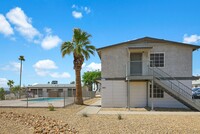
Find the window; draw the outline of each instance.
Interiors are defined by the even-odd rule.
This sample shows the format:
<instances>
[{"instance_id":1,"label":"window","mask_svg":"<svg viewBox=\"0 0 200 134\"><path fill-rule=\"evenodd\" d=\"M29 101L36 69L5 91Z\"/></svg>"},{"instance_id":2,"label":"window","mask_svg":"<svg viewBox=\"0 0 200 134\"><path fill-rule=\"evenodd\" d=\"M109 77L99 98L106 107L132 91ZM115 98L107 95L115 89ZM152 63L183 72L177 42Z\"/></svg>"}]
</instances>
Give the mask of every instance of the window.
<instances>
[{"instance_id":1,"label":"window","mask_svg":"<svg viewBox=\"0 0 200 134\"><path fill-rule=\"evenodd\" d=\"M155 98L164 98L164 92L161 88L156 85L154 85L153 96ZM150 98L152 98L152 85L150 85Z\"/></svg>"},{"instance_id":2,"label":"window","mask_svg":"<svg viewBox=\"0 0 200 134\"><path fill-rule=\"evenodd\" d=\"M153 53L151 54L150 55L150 67L164 67L164 53Z\"/></svg>"},{"instance_id":3,"label":"window","mask_svg":"<svg viewBox=\"0 0 200 134\"><path fill-rule=\"evenodd\" d=\"M58 92L63 92L63 89L58 89Z\"/></svg>"}]
</instances>

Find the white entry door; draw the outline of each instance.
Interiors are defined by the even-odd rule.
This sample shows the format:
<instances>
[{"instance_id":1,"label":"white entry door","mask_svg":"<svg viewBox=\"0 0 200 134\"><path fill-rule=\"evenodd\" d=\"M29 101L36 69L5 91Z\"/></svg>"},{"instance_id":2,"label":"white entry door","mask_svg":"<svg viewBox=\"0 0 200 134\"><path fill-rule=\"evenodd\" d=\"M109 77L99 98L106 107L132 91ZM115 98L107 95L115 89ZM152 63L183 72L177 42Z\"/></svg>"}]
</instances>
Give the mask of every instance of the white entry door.
<instances>
[{"instance_id":1,"label":"white entry door","mask_svg":"<svg viewBox=\"0 0 200 134\"><path fill-rule=\"evenodd\" d=\"M133 107L145 107L146 105L147 99L146 86L146 82L130 82L130 106Z\"/></svg>"}]
</instances>

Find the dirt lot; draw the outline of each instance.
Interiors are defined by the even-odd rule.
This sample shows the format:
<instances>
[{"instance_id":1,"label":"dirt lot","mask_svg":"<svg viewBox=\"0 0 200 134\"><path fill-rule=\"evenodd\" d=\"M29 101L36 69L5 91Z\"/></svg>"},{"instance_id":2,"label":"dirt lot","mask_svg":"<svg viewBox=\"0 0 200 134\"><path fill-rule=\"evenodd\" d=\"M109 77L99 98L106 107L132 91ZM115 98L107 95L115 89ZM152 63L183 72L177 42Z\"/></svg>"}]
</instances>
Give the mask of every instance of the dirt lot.
<instances>
[{"instance_id":1,"label":"dirt lot","mask_svg":"<svg viewBox=\"0 0 200 134\"><path fill-rule=\"evenodd\" d=\"M111 134L132 133L179 133L183 134L194 133L200 133L200 126L199 128L200 121L200 115L193 115L188 112L188 115L122 115L122 120L118 120L118 115L88 115L88 117L84 117L80 115L75 114L86 106L72 105L65 108L58 108L54 111L50 111L46 108L0 108L0 112L4 111L7 113L12 112L18 114L29 114L44 116L58 121L62 121L70 126L70 128L73 128L78 131L78 133L82 134L86 133L87 134L105 134L109 133ZM16 123L14 120L10 120L5 117L0 116L0 127L1 133L5 134L10 133L17 133L21 134L31 133L35 132L33 127L28 127L19 122ZM97 98L85 101L85 104L90 104L96 101Z\"/></svg>"}]
</instances>

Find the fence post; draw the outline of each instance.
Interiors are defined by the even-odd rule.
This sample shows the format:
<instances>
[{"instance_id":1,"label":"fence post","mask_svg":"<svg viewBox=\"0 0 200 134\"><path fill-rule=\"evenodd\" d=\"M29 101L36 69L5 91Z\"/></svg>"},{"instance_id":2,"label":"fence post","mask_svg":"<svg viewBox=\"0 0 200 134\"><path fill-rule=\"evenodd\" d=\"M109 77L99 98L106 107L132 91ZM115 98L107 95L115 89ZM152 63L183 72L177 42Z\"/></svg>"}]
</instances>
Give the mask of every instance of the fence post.
<instances>
[{"instance_id":1,"label":"fence post","mask_svg":"<svg viewBox=\"0 0 200 134\"><path fill-rule=\"evenodd\" d=\"M28 91L26 91L27 103L27 109L28 107Z\"/></svg>"},{"instance_id":2,"label":"fence post","mask_svg":"<svg viewBox=\"0 0 200 134\"><path fill-rule=\"evenodd\" d=\"M65 92L67 91L63 91L64 95L64 108L65 106L65 98L66 100L65 96Z\"/></svg>"},{"instance_id":3,"label":"fence post","mask_svg":"<svg viewBox=\"0 0 200 134\"><path fill-rule=\"evenodd\" d=\"M75 98L76 92L75 94L73 90L74 103L75 103ZM76 90L75 89L75 91L76 91Z\"/></svg>"}]
</instances>

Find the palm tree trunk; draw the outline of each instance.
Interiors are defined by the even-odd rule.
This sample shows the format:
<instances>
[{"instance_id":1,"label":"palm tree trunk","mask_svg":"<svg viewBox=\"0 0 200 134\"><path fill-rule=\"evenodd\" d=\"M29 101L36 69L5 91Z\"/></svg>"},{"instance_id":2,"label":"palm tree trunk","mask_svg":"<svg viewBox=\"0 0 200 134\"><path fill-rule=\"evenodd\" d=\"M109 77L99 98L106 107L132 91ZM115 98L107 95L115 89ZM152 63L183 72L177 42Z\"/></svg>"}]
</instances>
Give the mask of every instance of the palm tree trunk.
<instances>
[{"instance_id":1,"label":"palm tree trunk","mask_svg":"<svg viewBox=\"0 0 200 134\"><path fill-rule=\"evenodd\" d=\"M20 89L21 87L21 82L22 70L22 61L21 59L20 68Z\"/></svg>"},{"instance_id":2,"label":"palm tree trunk","mask_svg":"<svg viewBox=\"0 0 200 134\"><path fill-rule=\"evenodd\" d=\"M78 67L76 68L75 68L76 82L76 98L75 103L79 105L83 105L82 93L81 78L80 71L81 73L81 66L80 68Z\"/></svg>"},{"instance_id":3,"label":"palm tree trunk","mask_svg":"<svg viewBox=\"0 0 200 134\"><path fill-rule=\"evenodd\" d=\"M18 91L19 97L20 99L21 97L21 83L22 71L22 61L21 59L20 70L20 91Z\"/></svg>"}]
</instances>

